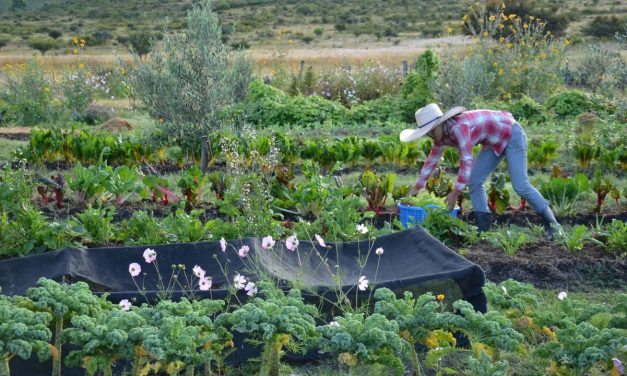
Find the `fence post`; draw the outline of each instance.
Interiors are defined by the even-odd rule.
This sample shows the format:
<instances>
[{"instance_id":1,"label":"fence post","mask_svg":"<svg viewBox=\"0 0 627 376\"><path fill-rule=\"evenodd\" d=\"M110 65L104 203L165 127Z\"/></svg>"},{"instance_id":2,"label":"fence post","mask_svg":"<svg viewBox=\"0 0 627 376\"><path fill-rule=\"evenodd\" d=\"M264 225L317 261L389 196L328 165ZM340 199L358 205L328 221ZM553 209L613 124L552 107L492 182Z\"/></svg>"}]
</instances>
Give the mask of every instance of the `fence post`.
<instances>
[{"instance_id":1,"label":"fence post","mask_svg":"<svg viewBox=\"0 0 627 376\"><path fill-rule=\"evenodd\" d=\"M301 60L300 63L300 68L298 76L299 80L301 78L304 70L305 61L303 60Z\"/></svg>"},{"instance_id":2,"label":"fence post","mask_svg":"<svg viewBox=\"0 0 627 376\"><path fill-rule=\"evenodd\" d=\"M408 65L408 61L404 60L402 62L402 66L403 76L407 76L409 68Z\"/></svg>"}]
</instances>

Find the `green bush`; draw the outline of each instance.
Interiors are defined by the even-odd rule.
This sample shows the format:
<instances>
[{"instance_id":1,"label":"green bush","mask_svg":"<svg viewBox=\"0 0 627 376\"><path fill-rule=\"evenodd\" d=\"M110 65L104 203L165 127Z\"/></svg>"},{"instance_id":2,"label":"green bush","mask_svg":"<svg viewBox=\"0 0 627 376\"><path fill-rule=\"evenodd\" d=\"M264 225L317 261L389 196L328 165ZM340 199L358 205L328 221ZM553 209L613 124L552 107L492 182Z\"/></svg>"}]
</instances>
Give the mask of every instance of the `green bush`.
<instances>
[{"instance_id":1,"label":"green bush","mask_svg":"<svg viewBox=\"0 0 627 376\"><path fill-rule=\"evenodd\" d=\"M548 98L544 104L545 109L552 112L561 117L575 117L584 112L588 112L592 110L595 105L589 95L579 90L570 90L554 94Z\"/></svg>"},{"instance_id":2,"label":"green bush","mask_svg":"<svg viewBox=\"0 0 627 376\"><path fill-rule=\"evenodd\" d=\"M627 17L621 17L614 15L610 16L598 16L586 26L583 30L585 34L597 37L605 37L609 38L613 37L616 33L620 33L624 31L627 27Z\"/></svg>"},{"instance_id":3,"label":"green bush","mask_svg":"<svg viewBox=\"0 0 627 376\"><path fill-rule=\"evenodd\" d=\"M172 141L195 142L199 136L222 126L225 119L220 118L224 109L245 98L253 69L252 61L242 53L232 53L222 42L219 20L211 8L212 4L211 0L205 0L188 12L187 27L180 33L165 32L163 47L153 49L151 63L143 63L136 54L137 67L134 73L132 82L133 88L146 107L152 117L163 120L163 130Z\"/></svg>"}]
</instances>

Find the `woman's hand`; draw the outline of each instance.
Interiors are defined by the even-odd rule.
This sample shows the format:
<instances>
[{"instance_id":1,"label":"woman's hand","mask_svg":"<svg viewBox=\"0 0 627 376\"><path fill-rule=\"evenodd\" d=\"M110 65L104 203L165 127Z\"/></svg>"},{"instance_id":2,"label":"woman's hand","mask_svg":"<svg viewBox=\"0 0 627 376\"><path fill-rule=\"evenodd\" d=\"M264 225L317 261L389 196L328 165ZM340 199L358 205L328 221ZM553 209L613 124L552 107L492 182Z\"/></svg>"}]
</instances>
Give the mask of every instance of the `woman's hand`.
<instances>
[{"instance_id":1,"label":"woman's hand","mask_svg":"<svg viewBox=\"0 0 627 376\"><path fill-rule=\"evenodd\" d=\"M458 199L460 192L453 190L447 197L446 202L447 206L447 210L451 211L454 209Z\"/></svg>"},{"instance_id":2,"label":"woman's hand","mask_svg":"<svg viewBox=\"0 0 627 376\"><path fill-rule=\"evenodd\" d=\"M414 187L415 188L413 188L408 192L407 197L409 197L416 196L419 192L420 190Z\"/></svg>"}]
</instances>

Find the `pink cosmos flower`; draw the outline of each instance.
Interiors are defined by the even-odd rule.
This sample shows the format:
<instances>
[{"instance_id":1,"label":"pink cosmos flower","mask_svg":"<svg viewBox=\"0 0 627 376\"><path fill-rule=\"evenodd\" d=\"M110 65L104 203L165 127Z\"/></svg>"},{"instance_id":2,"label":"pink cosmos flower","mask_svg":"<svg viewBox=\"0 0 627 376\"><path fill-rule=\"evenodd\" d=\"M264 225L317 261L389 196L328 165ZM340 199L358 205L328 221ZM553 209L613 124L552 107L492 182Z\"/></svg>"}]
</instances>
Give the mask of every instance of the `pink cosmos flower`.
<instances>
[{"instance_id":1,"label":"pink cosmos flower","mask_svg":"<svg viewBox=\"0 0 627 376\"><path fill-rule=\"evenodd\" d=\"M262 248L265 250L267 250L271 248L275 245L275 242L271 235L262 238Z\"/></svg>"},{"instance_id":2,"label":"pink cosmos flower","mask_svg":"<svg viewBox=\"0 0 627 376\"><path fill-rule=\"evenodd\" d=\"M195 265L193 269L193 272L195 276L201 279L205 277L205 270L203 270L200 266L196 265Z\"/></svg>"},{"instance_id":3,"label":"pink cosmos flower","mask_svg":"<svg viewBox=\"0 0 627 376\"><path fill-rule=\"evenodd\" d=\"M245 289L247 293L247 295L252 297L254 295L257 293L257 289L254 283L252 282L248 282L248 283L245 287Z\"/></svg>"},{"instance_id":4,"label":"pink cosmos flower","mask_svg":"<svg viewBox=\"0 0 627 376\"><path fill-rule=\"evenodd\" d=\"M368 229L364 224L358 224L356 227L356 229L359 233L364 234L368 233L369 230Z\"/></svg>"},{"instance_id":5,"label":"pink cosmos flower","mask_svg":"<svg viewBox=\"0 0 627 376\"><path fill-rule=\"evenodd\" d=\"M247 257L249 251L249 247L247 245L243 245L238 251L238 255L242 258Z\"/></svg>"},{"instance_id":6,"label":"pink cosmos flower","mask_svg":"<svg viewBox=\"0 0 627 376\"><path fill-rule=\"evenodd\" d=\"M124 299L119 302L119 306L120 306L122 310L127 311L129 311L130 310L132 306L131 302L127 299Z\"/></svg>"},{"instance_id":7,"label":"pink cosmos flower","mask_svg":"<svg viewBox=\"0 0 627 376\"><path fill-rule=\"evenodd\" d=\"M155 250L153 249L148 248L144 251L143 256L144 258L146 263L151 263L155 260L157 255Z\"/></svg>"},{"instance_id":8,"label":"pink cosmos flower","mask_svg":"<svg viewBox=\"0 0 627 376\"><path fill-rule=\"evenodd\" d=\"M208 291L212 286L212 280L206 277L202 277L199 281L199 289L203 291Z\"/></svg>"},{"instance_id":9,"label":"pink cosmos flower","mask_svg":"<svg viewBox=\"0 0 627 376\"><path fill-rule=\"evenodd\" d=\"M384 249L381 247L380 247L375 250L375 254L380 256L384 253Z\"/></svg>"},{"instance_id":10,"label":"pink cosmos flower","mask_svg":"<svg viewBox=\"0 0 627 376\"><path fill-rule=\"evenodd\" d=\"M295 234L286 239L286 247L291 251L295 251L299 244L299 242Z\"/></svg>"},{"instance_id":11,"label":"pink cosmos flower","mask_svg":"<svg viewBox=\"0 0 627 376\"><path fill-rule=\"evenodd\" d=\"M369 282L366 278L365 276L361 276L358 281L358 289L361 291L365 291L368 287Z\"/></svg>"},{"instance_id":12,"label":"pink cosmos flower","mask_svg":"<svg viewBox=\"0 0 627 376\"><path fill-rule=\"evenodd\" d=\"M225 252L226 250L226 242L224 238L222 237L220 240L220 244L222 252Z\"/></svg>"},{"instance_id":13,"label":"pink cosmos flower","mask_svg":"<svg viewBox=\"0 0 627 376\"><path fill-rule=\"evenodd\" d=\"M132 277L134 277L138 276L141 272L141 266L137 263L131 263L129 266L129 273L130 273Z\"/></svg>"},{"instance_id":14,"label":"pink cosmos flower","mask_svg":"<svg viewBox=\"0 0 627 376\"><path fill-rule=\"evenodd\" d=\"M562 301L566 299L567 297L567 293L564 291L563 291L558 294L558 299Z\"/></svg>"},{"instance_id":15,"label":"pink cosmos flower","mask_svg":"<svg viewBox=\"0 0 627 376\"><path fill-rule=\"evenodd\" d=\"M233 280L234 286L237 290L239 290L245 287L247 280L246 282L246 278L238 273L234 278Z\"/></svg>"},{"instance_id":16,"label":"pink cosmos flower","mask_svg":"<svg viewBox=\"0 0 627 376\"><path fill-rule=\"evenodd\" d=\"M326 247L326 245L323 238L320 235L316 234L315 233L315 237L321 247Z\"/></svg>"}]
</instances>

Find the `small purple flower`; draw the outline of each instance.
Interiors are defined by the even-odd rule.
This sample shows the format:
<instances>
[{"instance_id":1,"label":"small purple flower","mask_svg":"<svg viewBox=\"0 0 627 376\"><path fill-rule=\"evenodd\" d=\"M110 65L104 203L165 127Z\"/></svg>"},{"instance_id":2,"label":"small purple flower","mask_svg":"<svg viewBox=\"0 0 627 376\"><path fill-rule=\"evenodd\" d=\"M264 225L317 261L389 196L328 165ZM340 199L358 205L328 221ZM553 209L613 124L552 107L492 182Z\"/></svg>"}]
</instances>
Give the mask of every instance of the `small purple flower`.
<instances>
[{"instance_id":1,"label":"small purple flower","mask_svg":"<svg viewBox=\"0 0 627 376\"><path fill-rule=\"evenodd\" d=\"M286 239L286 247L291 251L295 251L299 244L299 242L295 234Z\"/></svg>"},{"instance_id":2,"label":"small purple flower","mask_svg":"<svg viewBox=\"0 0 627 376\"><path fill-rule=\"evenodd\" d=\"M275 244L275 242L271 235L262 238L262 247L264 250L268 250L274 246Z\"/></svg>"},{"instance_id":3,"label":"small purple flower","mask_svg":"<svg viewBox=\"0 0 627 376\"><path fill-rule=\"evenodd\" d=\"M315 233L315 237L318 243L321 247L326 247L326 245L323 238L320 235L316 234Z\"/></svg>"},{"instance_id":4,"label":"small purple flower","mask_svg":"<svg viewBox=\"0 0 627 376\"><path fill-rule=\"evenodd\" d=\"M196 277L201 278L201 279L205 277L205 273L206 273L200 266L196 265L195 265L193 269L193 272Z\"/></svg>"},{"instance_id":5,"label":"small purple flower","mask_svg":"<svg viewBox=\"0 0 627 376\"><path fill-rule=\"evenodd\" d=\"M222 252L225 252L226 250L226 242L224 238L222 237L220 240L220 244Z\"/></svg>"},{"instance_id":6,"label":"small purple flower","mask_svg":"<svg viewBox=\"0 0 627 376\"><path fill-rule=\"evenodd\" d=\"M619 375L621 375L621 376L625 374L624 367L621 361L617 358L612 358L612 362L613 362L615 368Z\"/></svg>"},{"instance_id":7,"label":"small purple flower","mask_svg":"<svg viewBox=\"0 0 627 376\"><path fill-rule=\"evenodd\" d=\"M249 281L245 287L245 291L246 291L248 296L252 296L251 297L257 293L257 289L254 283Z\"/></svg>"}]
</instances>

